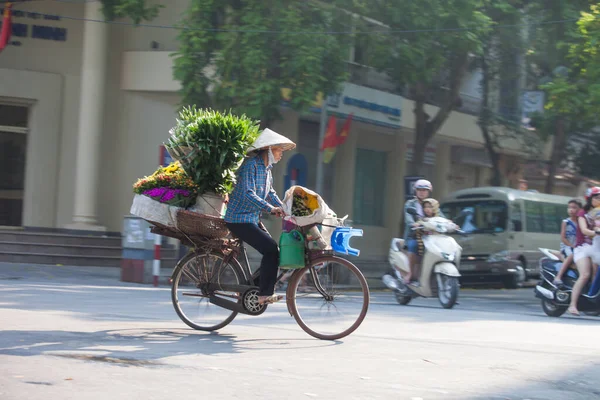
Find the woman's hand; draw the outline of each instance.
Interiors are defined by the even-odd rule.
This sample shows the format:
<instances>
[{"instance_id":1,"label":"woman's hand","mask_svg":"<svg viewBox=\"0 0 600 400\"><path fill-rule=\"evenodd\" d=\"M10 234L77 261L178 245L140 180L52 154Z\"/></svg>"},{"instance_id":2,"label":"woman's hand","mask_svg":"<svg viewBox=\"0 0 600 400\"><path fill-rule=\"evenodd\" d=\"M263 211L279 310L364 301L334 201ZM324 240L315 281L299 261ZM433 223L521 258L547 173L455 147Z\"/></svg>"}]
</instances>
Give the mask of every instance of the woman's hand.
<instances>
[{"instance_id":1,"label":"woman's hand","mask_svg":"<svg viewBox=\"0 0 600 400\"><path fill-rule=\"evenodd\" d=\"M282 217L283 217L286 215L282 208L280 207L275 207L271 210L271 214L281 218Z\"/></svg>"}]
</instances>

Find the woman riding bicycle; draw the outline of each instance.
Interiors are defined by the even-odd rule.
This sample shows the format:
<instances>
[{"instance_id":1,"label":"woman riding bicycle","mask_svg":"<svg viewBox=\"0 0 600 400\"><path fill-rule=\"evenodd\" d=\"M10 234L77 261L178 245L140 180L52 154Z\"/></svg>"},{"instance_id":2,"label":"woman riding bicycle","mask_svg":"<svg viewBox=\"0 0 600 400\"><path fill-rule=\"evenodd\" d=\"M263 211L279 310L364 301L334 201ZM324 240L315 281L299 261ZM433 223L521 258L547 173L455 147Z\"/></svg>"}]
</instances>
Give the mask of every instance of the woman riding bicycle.
<instances>
[{"instance_id":1,"label":"woman riding bicycle","mask_svg":"<svg viewBox=\"0 0 600 400\"><path fill-rule=\"evenodd\" d=\"M279 217L284 217L282 203L274 190L271 169L282 157L284 151L293 149L297 146L289 139L267 128L261 134L248 151L248 157L237 172L237 183L229 199L225 220L227 227L235 236L255 249L263 256L261 261L260 270L259 295L258 300L259 304L271 303L282 300L283 296L274 295L274 291L279 263L279 251L278 244L271 236L260 221L261 213L266 212Z\"/></svg>"}]
</instances>

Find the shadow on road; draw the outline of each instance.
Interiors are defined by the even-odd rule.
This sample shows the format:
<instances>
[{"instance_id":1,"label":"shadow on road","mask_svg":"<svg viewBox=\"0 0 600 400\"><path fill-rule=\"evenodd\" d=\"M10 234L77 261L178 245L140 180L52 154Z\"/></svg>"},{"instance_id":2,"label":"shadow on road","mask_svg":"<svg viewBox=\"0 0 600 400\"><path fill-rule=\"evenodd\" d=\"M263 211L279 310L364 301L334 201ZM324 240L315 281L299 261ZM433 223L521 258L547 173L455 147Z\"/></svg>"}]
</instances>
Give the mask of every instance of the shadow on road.
<instances>
[{"instance_id":1,"label":"shadow on road","mask_svg":"<svg viewBox=\"0 0 600 400\"><path fill-rule=\"evenodd\" d=\"M484 395L468 396L462 396L461 400L510 400L514 399L541 400L555 399L582 400L591 400L600 398L600 390L597 384L597 371L600 366L598 363L588 363L588 365L582 367L574 370L569 374L559 375L549 374L541 368L539 376L526 378L519 384L513 386L497 387L492 387L488 389ZM501 375L511 375L513 371L508 369L497 371Z\"/></svg>"},{"instance_id":2,"label":"shadow on road","mask_svg":"<svg viewBox=\"0 0 600 400\"><path fill-rule=\"evenodd\" d=\"M3 331L0 336L0 354L23 357L43 355L49 355L89 361L102 361L127 366L143 366L164 364L160 360L169 357L195 355L210 355L243 353L258 350L275 350L282 353L299 349L321 348L337 345L341 342L323 342L311 338L299 339L239 339L234 335L212 332L201 332L184 330L156 329L119 329L91 332L63 331L25 331L15 330Z\"/></svg>"}]
</instances>

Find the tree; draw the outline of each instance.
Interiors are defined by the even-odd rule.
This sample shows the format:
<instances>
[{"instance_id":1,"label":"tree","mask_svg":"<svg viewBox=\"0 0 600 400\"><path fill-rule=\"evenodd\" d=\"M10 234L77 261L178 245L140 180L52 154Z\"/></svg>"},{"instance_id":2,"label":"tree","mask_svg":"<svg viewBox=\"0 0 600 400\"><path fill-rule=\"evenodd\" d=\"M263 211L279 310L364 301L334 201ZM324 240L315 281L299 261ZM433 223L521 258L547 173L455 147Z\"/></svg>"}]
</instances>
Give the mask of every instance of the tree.
<instances>
[{"instance_id":1,"label":"tree","mask_svg":"<svg viewBox=\"0 0 600 400\"><path fill-rule=\"evenodd\" d=\"M492 29L483 32L481 39L482 43L482 50L477 60L476 66L480 68L482 77L481 82L481 88L482 102L478 121L484 140L485 148L492 164L493 175L490 184L494 186L501 186L503 175L500 169L500 151L504 140L515 139L523 142L522 130L518 113L518 101L520 92L519 81L522 76L516 55L523 54L523 35L519 28L506 28L502 26L520 26L523 20L521 10L523 5L521 1L491 0L485 6L485 12L492 21ZM505 96L498 96L502 90ZM515 85L506 85L512 81Z\"/></svg>"},{"instance_id":2,"label":"tree","mask_svg":"<svg viewBox=\"0 0 600 400\"><path fill-rule=\"evenodd\" d=\"M550 99L547 108L556 114L563 115L570 118L570 125L578 127L581 133L571 140L569 148L575 156L570 158L578 172L586 176L598 179L600 175L600 168L597 161L600 154L600 132L597 127L600 121L597 111L600 106L600 56L598 47L600 42L600 3L590 7L589 12L582 12L577 24L577 28L571 38L568 48L567 59L570 63L570 68L565 70L552 81L544 86L550 95Z\"/></svg>"},{"instance_id":3,"label":"tree","mask_svg":"<svg viewBox=\"0 0 600 400\"><path fill-rule=\"evenodd\" d=\"M112 21L121 18L131 18L135 24L139 24L143 20L150 20L156 17L160 9L164 7L163 5L149 4L149 0L102 0L103 12L107 21Z\"/></svg>"},{"instance_id":4,"label":"tree","mask_svg":"<svg viewBox=\"0 0 600 400\"><path fill-rule=\"evenodd\" d=\"M373 57L374 67L386 73L399 88L408 88L415 103L415 141L413 158L410 167L410 174L421 174L426 146L442 126L457 104L460 88L470 63L471 55L481 53L481 34L489 29L490 19L481 11L485 0L379 0L368 2L367 15L383 23L388 27L388 31L379 36L376 44L377 56ZM440 105L437 114L432 117L426 113L424 105L434 97ZM442 85L450 88L445 92L439 91Z\"/></svg>"},{"instance_id":5,"label":"tree","mask_svg":"<svg viewBox=\"0 0 600 400\"><path fill-rule=\"evenodd\" d=\"M297 110L304 110L313 103L318 93L329 94L335 92L346 77L350 35L325 33L333 31L347 31L349 15L335 6L346 2L338 1L322 4L311 1L274 0L265 2L244 2L237 0L191 0L189 8L181 24L182 30L179 36L180 48L175 54L174 76L182 83L183 103L233 109L261 120L261 127L265 127L281 116L279 110L283 100L282 88L291 89L290 106Z\"/></svg>"},{"instance_id":6,"label":"tree","mask_svg":"<svg viewBox=\"0 0 600 400\"><path fill-rule=\"evenodd\" d=\"M557 169L566 158L566 152L569 136L574 134L581 130L583 113L582 105L586 100L577 82L577 73L572 70L571 65L573 60L569 55L569 42L573 40L577 34L577 25L567 21L578 18L581 12L589 8L590 1L582 0L540 0L531 2L530 13L531 19L537 23L537 28L533 31L534 39L529 53L537 83L541 89L545 90L547 98L544 115L539 117L538 125L542 135L553 138L553 146L551 155L548 165L548 174L545 186L545 193L553 193Z\"/></svg>"}]
</instances>

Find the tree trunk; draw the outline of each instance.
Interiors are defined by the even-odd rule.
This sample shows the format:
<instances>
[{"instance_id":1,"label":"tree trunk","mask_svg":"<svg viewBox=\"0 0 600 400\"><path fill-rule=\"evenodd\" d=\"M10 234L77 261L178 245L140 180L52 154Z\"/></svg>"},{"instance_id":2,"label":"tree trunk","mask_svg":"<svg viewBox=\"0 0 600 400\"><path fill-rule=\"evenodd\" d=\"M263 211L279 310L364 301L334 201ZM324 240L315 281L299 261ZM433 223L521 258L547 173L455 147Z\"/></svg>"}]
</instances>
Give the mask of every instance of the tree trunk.
<instances>
[{"instance_id":1,"label":"tree trunk","mask_svg":"<svg viewBox=\"0 0 600 400\"><path fill-rule=\"evenodd\" d=\"M554 140L552 152L548 168L548 175L545 187L545 193L552 194L555 184L555 175L560 163L563 159L566 145L566 136L564 118L562 117L558 117L555 127Z\"/></svg>"},{"instance_id":2,"label":"tree trunk","mask_svg":"<svg viewBox=\"0 0 600 400\"><path fill-rule=\"evenodd\" d=\"M415 85L415 106L414 110L415 118L415 134L412 157L409 168L409 173L412 175L423 175L424 157L427 143L426 136L426 130L429 116L425 112L424 106L426 97L425 92L425 86L422 82Z\"/></svg>"},{"instance_id":3,"label":"tree trunk","mask_svg":"<svg viewBox=\"0 0 600 400\"><path fill-rule=\"evenodd\" d=\"M482 90L482 106L478 122L484 138L485 147L492 163L493 174L491 184L493 186L502 186L502 177L499 164L499 155L495 148L495 142L489 129L491 120L491 111L489 107L490 87L490 82L493 78L488 63L487 55L489 54L489 47L486 47L481 58L482 78L481 82Z\"/></svg>"},{"instance_id":4,"label":"tree trunk","mask_svg":"<svg viewBox=\"0 0 600 400\"><path fill-rule=\"evenodd\" d=\"M492 186L502 186L502 177L500 167L500 158L494 147L490 132L489 131L487 126L482 125L481 127L482 133L484 137L485 142L485 146L491 161L492 165L493 174L491 182L490 182Z\"/></svg>"},{"instance_id":5,"label":"tree trunk","mask_svg":"<svg viewBox=\"0 0 600 400\"><path fill-rule=\"evenodd\" d=\"M468 66L468 52L464 52L456 58L452 67L450 85L450 89L447 97L439 109L434 118L430 120L424 110L425 96L425 82L420 82L415 85L416 92L415 103L415 141L413 149L413 155L409 169L410 173L418 175L422 173L424 165L424 158L426 149L429 142L435 135L447 119L452 111L455 105L459 95L460 88Z\"/></svg>"}]
</instances>

